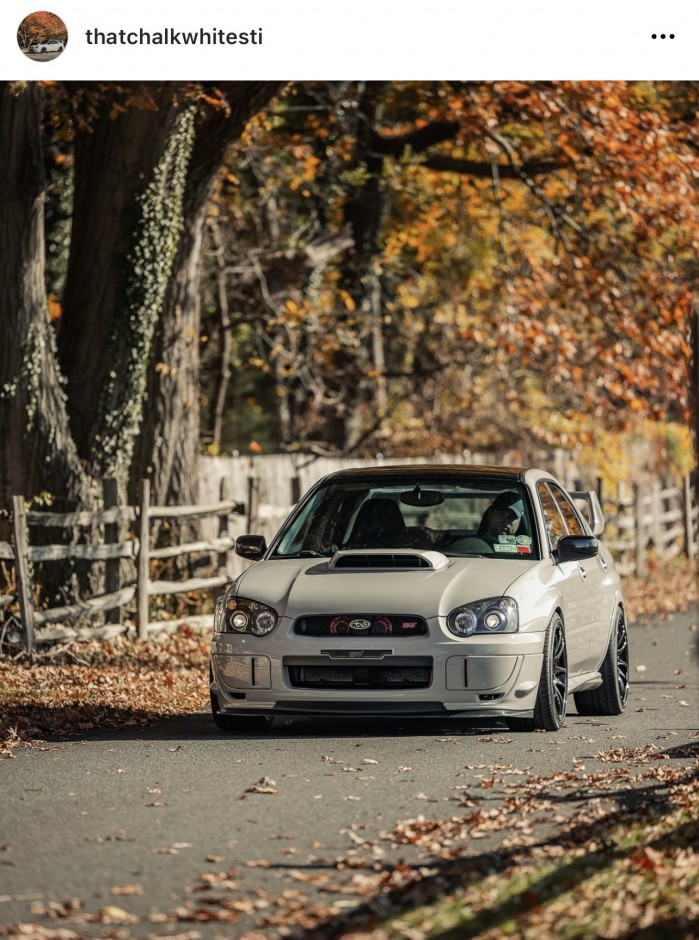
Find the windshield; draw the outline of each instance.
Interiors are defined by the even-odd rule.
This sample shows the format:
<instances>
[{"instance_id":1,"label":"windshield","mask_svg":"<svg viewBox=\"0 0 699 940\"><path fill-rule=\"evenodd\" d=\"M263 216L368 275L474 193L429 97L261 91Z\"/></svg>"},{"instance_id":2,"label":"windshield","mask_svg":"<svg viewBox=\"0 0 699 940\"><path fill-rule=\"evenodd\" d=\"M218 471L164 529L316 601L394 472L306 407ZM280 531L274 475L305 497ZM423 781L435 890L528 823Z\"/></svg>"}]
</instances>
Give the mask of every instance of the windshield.
<instances>
[{"instance_id":1,"label":"windshield","mask_svg":"<svg viewBox=\"0 0 699 940\"><path fill-rule=\"evenodd\" d=\"M534 559L540 556L526 488L518 483L474 478L462 483L453 479L377 479L370 481L330 482L313 493L300 507L283 532L272 557L309 556L328 557L340 550L402 549L436 550L450 556L467 555L486 555L490 557Z\"/></svg>"}]
</instances>

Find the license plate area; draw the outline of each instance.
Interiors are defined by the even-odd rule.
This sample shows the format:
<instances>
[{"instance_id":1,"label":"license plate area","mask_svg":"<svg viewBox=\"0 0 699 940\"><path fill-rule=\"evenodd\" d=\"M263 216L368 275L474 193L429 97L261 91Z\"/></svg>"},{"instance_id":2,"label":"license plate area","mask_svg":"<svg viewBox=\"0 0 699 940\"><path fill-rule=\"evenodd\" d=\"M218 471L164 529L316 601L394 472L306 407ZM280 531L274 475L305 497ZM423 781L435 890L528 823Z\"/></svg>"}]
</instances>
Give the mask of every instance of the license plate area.
<instances>
[{"instance_id":1,"label":"license plate area","mask_svg":"<svg viewBox=\"0 0 699 940\"><path fill-rule=\"evenodd\" d=\"M395 658L388 662L370 662L363 659L339 661L322 661L287 663L286 668L289 685L294 688L313 689L347 689L368 690L419 689L428 688L432 681L433 663L430 657L414 658Z\"/></svg>"}]
</instances>

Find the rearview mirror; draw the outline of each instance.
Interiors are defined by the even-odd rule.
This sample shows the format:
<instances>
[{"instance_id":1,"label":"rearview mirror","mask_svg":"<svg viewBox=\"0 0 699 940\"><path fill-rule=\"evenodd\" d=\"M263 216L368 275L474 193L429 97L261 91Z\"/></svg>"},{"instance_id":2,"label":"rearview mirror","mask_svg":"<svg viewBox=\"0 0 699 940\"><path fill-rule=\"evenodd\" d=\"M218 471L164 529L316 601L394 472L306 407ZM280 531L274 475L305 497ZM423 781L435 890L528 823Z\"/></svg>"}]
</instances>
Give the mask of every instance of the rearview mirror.
<instances>
[{"instance_id":1,"label":"rearview mirror","mask_svg":"<svg viewBox=\"0 0 699 940\"><path fill-rule=\"evenodd\" d=\"M444 500L443 494L438 491L421 489L417 484L413 490L401 493L400 498L400 503L414 507L432 507L441 504Z\"/></svg>"},{"instance_id":2,"label":"rearview mirror","mask_svg":"<svg viewBox=\"0 0 699 940\"><path fill-rule=\"evenodd\" d=\"M264 555L267 549L265 537L261 535L244 535L237 538L235 544L235 553L242 557L251 560L260 560Z\"/></svg>"}]
</instances>

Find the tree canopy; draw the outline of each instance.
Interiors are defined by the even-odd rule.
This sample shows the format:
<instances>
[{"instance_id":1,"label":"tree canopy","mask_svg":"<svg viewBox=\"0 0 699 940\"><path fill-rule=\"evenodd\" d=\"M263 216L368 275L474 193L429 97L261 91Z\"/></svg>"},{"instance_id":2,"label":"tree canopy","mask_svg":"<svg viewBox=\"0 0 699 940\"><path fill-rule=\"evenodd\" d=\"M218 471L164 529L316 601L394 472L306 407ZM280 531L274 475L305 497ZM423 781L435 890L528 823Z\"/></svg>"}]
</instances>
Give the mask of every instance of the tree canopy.
<instances>
[{"instance_id":1,"label":"tree canopy","mask_svg":"<svg viewBox=\"0 0 699 940\"><path fill-rule=\"evenodd\" d=\"M4 82L0 90L1 306L5 337L0 359L1 498L47 492L72 504L89 501L98 477L114 473L132 494L142 476L151 478L158 501L194 499L197 457L200 449L299 449L348 454L406 454L595 441L601 432L643 420L687 424L690 409L689 336L696 296L699 246L697 83L597 82L305 82L64 84Z\"/></svg>"},{"instance_id":2,"label":"tree canopy","mask_svg":"<svg viewBox=\"0 0 699 940\"><path fill-rule=\"evenodd\" d=\"M276 398L278 440L359 452L366 447L394 453L487 446L534 440L552 443L590 439L599 425L623 427L637 416L684 422L688 419L689 320L696 293L698 243L696 85L635 83L445 83L295 85L252 125L246 137L247 160L231 165L213 209L235 276L233 320L241 388L265 413ZM253 382L250 365L268 378Z\"/></svg>"}]
</instances>

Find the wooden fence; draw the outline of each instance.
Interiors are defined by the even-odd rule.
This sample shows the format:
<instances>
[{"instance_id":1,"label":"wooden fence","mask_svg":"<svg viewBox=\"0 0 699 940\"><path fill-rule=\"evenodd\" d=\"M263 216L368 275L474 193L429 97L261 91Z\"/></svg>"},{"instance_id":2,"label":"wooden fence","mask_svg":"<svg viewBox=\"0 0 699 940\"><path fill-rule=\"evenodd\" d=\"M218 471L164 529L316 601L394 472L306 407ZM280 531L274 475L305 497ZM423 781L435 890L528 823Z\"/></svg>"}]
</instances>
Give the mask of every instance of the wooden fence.
<instances>
[{"instance_id":1,"label":"wooden fence","mask_svg":"<svg viewBox=\"0 0 699 940\"><path fill-rule=\"evenodd\" d=\"M618 570L622 576L634 575L640 578L646 576L648 556L651 550L657 558L669 559L683 552L689 559L694 559L699 549L699 508L696 503L696 492L692 477L687 476L680 485L672 485L657 477L645 484L634 483L628 491L620 487L615 498L605 501L606 528L603 539L615 556Z\"/></svg>"},{"instance_id":2,"label":"wooden fence","mask_svg":"<svg viewBox=\"0 0 699 940\"><path fill-rule=\"evenodd\" d=\"M245 485L247 506L230 497L232 482L225 476L218 481L218 500L191 506L151 506L150 485L143 481L139 506L117 505L115 481L104 481L104 508L97 512L58 513L26 510L21 495L13 498L13 544L0 541L0 561L14 566L14 585L0 594L0 618L13 605L18 606L21 644L26 651L34 651L38 643L112 636L132 628L123 622L125 608L135 600L135 627L141 640L157 631L177 629L181 624L208 625L212 616L193 616L177 619L152 619L151 599L158 596L216 591L238 574L247 563L232 553L236 534L255 531L271 537L292 506L266 504L259 476L252 472L245 481L235 481L238 492ZM670 485L659 479L619 490L614 497L603 500L607 525L603 537L615 556L620 574L645 577L650 551L658 558L670 558L682 553L694 560L699 550L699 513L692 481L688 476L681 485ZM103 565L104 593L47 609L34 607L34 565L69 560ZM153 563L204 554L211 573L206 576L164 580L151 578ZM31 530L49 528L73 534L90 530L90 544L32 544ZM199 538L190 540L180 532L173 545L153 547L153 524L166 522L184 526L188 533L196 525ZM97 616L105 621L101 627L65 626Z\"/></svg>"},{"instance_id":3,"label":"wooden fence","mask_svg":"<svg viewBox=\"0 0 699 940\"><path fill-rule=\"evenodd\" d=\"M222 497L218 502L206 505L167 507L150 505L150 482L142 482L139 507L116 505L116 486L114 480L104 480L104 510L72 513L26 511L22 496L13 497L13 545L0 541L0 560L14 564L16 593L0 595L0 610L18 604L22 648L29 652L35 651L37 643L111 636L128 631L130 625L122 623L124 607L135 599L138 636L142 639L159 630L174 630L183 623L210 622L210 617L190 617L177 620L150 620L150 601L151 597L215 590L225 585L232 577L226 562L235 544L235 536L229 529L230 515L244 515L245 505L226 496L227 486L222 487ZM66 605L39 610L34 605L34 564L67 560L104 564L104 593L81 599ZM197 553L214 553L217 559L216 573L211 577L174 580L150 580L150 561L173 559ZM155 520L176 520L182 523L212 518L217 522L217 537L151 548L151 523ZM87 544L31 544L30 533L34 528L67 530L74 535L84 530L98 531L99 542ZM96 615L104 616L105 625L98 629L87 627L69 628L64 624ZM124 581L121 562L132 561L132 576ZM127 527L138 523L138 537L127 537ZM36 630L53 624L61 624L61 628Z\"/></svg>"}]
</instances>

